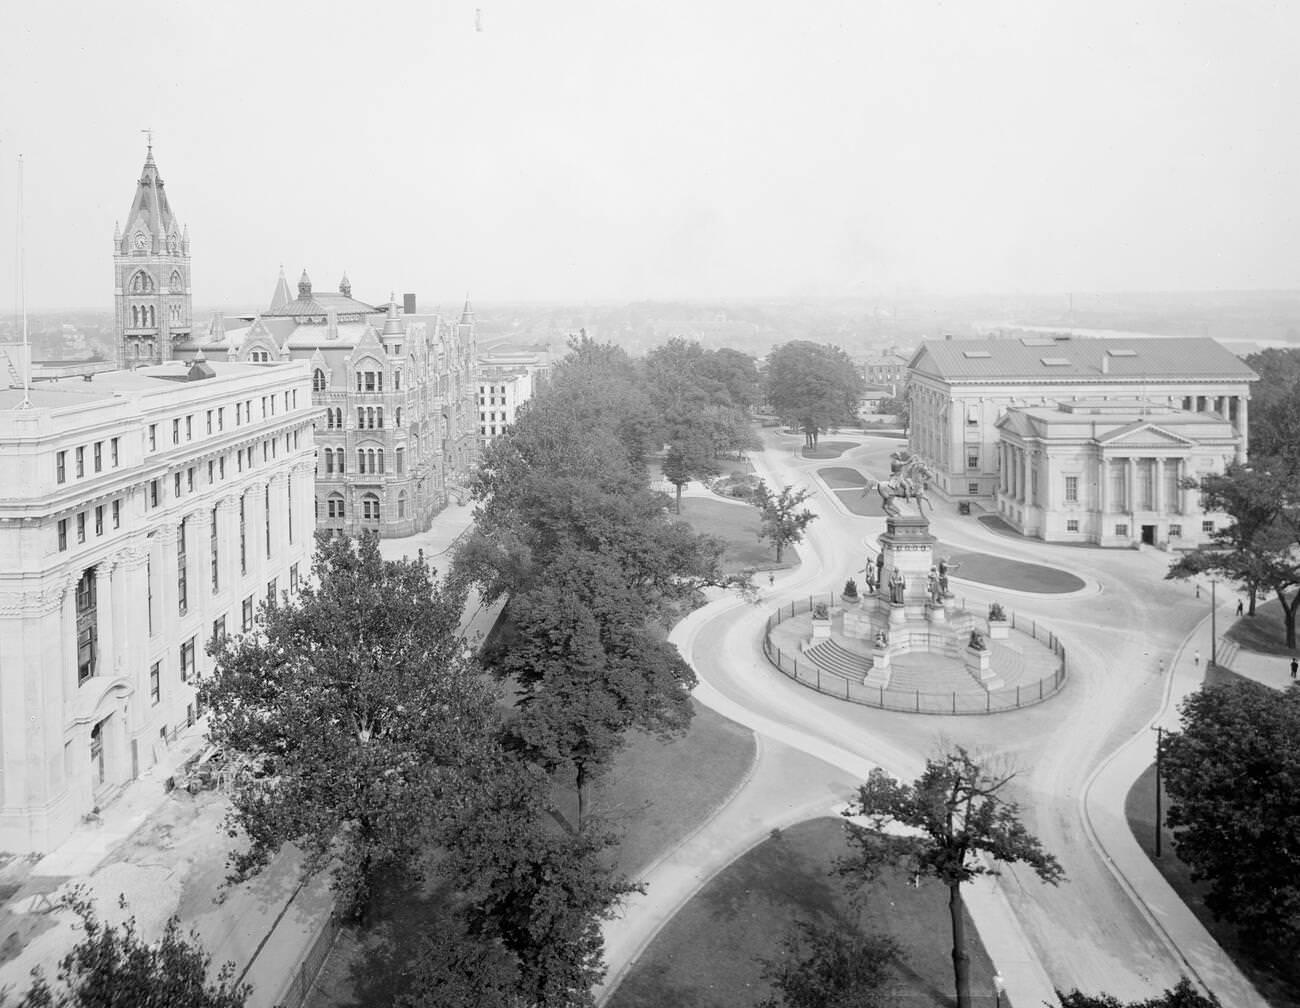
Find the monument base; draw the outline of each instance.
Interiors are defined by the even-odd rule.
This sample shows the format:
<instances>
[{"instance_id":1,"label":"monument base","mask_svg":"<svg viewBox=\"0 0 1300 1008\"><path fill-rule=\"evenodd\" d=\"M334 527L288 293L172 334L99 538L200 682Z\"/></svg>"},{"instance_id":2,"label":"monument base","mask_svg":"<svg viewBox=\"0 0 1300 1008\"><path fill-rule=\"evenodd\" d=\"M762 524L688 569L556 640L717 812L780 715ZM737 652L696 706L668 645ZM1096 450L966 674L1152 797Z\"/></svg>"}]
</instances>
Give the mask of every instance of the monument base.
<instances>
[{"instance_id":1,"label":"monument base","mask_svg":"<svg viewBox=\"0 0 1300 1008\"><path fill-rule=\"evenodd\" d=\"M989 691L1000 688L1004 685L1003 680L991 669L991 650L979 650L967 647L964 654L964 664L967 671L983 688Z\"/></svg>"}]
</instances>

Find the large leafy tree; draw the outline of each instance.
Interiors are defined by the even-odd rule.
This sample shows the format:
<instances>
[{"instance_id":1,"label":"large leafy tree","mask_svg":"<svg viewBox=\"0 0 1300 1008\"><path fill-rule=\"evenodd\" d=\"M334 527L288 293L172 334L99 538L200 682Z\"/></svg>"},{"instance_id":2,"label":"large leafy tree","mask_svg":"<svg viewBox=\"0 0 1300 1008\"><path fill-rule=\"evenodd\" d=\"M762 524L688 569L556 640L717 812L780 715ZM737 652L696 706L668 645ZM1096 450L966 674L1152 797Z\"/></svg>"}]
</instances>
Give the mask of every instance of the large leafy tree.
<instances>
[{"instance_id":1,"label":"large leafy tree","mask_svg":"<svg viewBox=\"0 0 1300 1008\"><path fill-rule=\"evenodd\" d=\"M1206 904L1218 918L1230 921L1262 948L1293 950L1300 939L1300 740L1300 687L1294 686L1282 693L1253 682L1246 681L1207 687L1187 697L1181 708L1181 731L1165 734L1161 748L1162 776L1171 799L1167 821L1173 829L1176 855L1192 867L1193 878L1209 882Z\"/></svg>"},{"instance_id":2,"label":"large leafy tree","mask_svg":"<svg viewBox=\"0 0 1300 1008\"><path fill-rule=\"evenodd\" d=\"M662 469L664 476L675 488L674 510L680 515L682 489L692 480L717 474L718 470L712 447L698 434L674 442L665 453Z\"/></svg>"},{"instance_id":3,"label":"large leafy tree","mask_svg":"<svg viewBox=\"0 0 1300 1008\"><path fill-rule=\"evenodd\" d=\"M244 775L235 786L228 822L248 836L249 846L231 856L235 879L258 871L287 842L303 849L309 872L333 863L334 884L347 911L362 913L375 876L413 872L440 810L461 802L495 735L494 696L456 631L464 599L439 586L425 560L385 561L379 554L377 537L367 533L359 542L319 533L311 581L294 600L264 607L255 632L213 643L216 672L203 686L212 742L261 771L262 776Z\"/></svg>"},{"instance_id":4,"label":"large leafy tree","mask_svg":"<svg viewBox=\"0 0 1300 1008\"><path fill-rule=\"evenodd\" d=\"M1202 573L1214 573L1240 585L1250 593L1252 613L1257 591L1273 591L1283 611L1287 647L1296 647L1296 619L1300 601L1300 477L1300 464L1279 455L1243 463L1233 463L1222 474L1209 474L1186 485L1200 489L1202 508L1227 514L1233 521L1213 533L1210 545L1188 553L1172 564L1167 576L1175 579Z\"/></svg>"},{"instance_id":5,"label":"large leafy tree","mask_svg":"<svg viewBox=\"0 0 1300 1008\"><path fill-rule=\"evenodd\" d=\"M857 417L863 388L862 376L842 348L828 344L819 344L808 341L793 341L775 348L768 357L765 375L766 398L773 411L785 420L796 424L803 430L808 446L816 446L820 432L832 426L853 423Z\"/></svg>"},{"instance_id":6,"label":"large leafy tree","mask_svg":"<svg viewBox=\"0 0 1300 1008\"><path fill-rule=\"evenodd\" d=\"M628 730L634 728L667 738L685 731L691 719L690 692L696 682L693 671L673 646L649 630L636 592L628 585L620 567L602 555L572 549L554 560L537 586L511 599L509 610L512 634L488 659L495 673L512 678L520 693L519 712L507 729L508 737L521 751L550 770L571 767L576 776L581 826L588 783L600 774L625 743Z\"/></svg>"},{"instance_id":7,"label":"large leafy tree","mask_svg":"<svg viewBox=\"0 0 1300 1008\"><path fill-rule=\"evenodd\" d=\"M971 1008L969 956L966 947L962 886L976 877L997 871L986 861L1027 864L1042 880L1055 885L1065 876L1058 862L1021 823L1019 806L1005 797L1004 790L1015 775L994 772L960 746L928 761L923 774L912 784L901 783L878 768L871 773L846 811L848 838L854 852L840 863L840 872L851 879L872 880L883 863L903 864L921 876L933 877L948 887L954 973L958 1008ZM890 826L904 826L915 832L904 835L884 832ZM850 820L862 817L866 825Z\"/></svg>"},{"instance_id":8,"label":"large leafy tree","mask_svg":"<svg viewBox=\"0 0 1300 1008\"><path fill-rule=\"evenodd\" d=\"M838 923L827 925L801 920L782 940L779 956L763 960L763 977L776 988L777 994L761 1002L760 1008L886 1008L896 1004L897 977L903 958L900 946L887 935L863 933Z\"/></svg>"},{"instance_id":9,"label":"large leafy tree","mask_svg":"<svg viewBox=\"0 0 1300 1008\"><path fill-rule=\"evenodd\" d=\"M17 1008L242 1008L251 992L251 986L234 981L234 965L228 962L209 980L210 956L202 949L196 934L182 935L177 918L169 919L159 940L151 943L141 938L133 915L120 925L105 924L98 917L86 892L77 888L66 899L67 905L79 919L83 936L60 961L53 985L38 971Z\"/></svg>"},{"instance_id":10,"label":"large leafy tree","mask_svg":"<svg viewBox=\"0 0 1300 1008\"><path fill-rule=\"evenodd\" d=\"M810 491L805 488L796 489L788 485L782 488L780 492L774 492L761 479L752 496L753 501L760 511L760 522L759 537L770 541L775 549L777 563L781 561L785 546L802 541L807 526L818 517L815 513L801 506L810 495Z\"/></svg>"},{"instance_id":11,"label":"large leafy tree","mask_svg":"<svg viewBox=\"0 0 1300 1008\"><path fill-rule=\"evenodd\" d=\"M1300 348L1270 348L1245 358L1245 363L1261 377L1252 387L1249 418L1249 439L1252 456L1287 456L1293 462L1300 462Z\"/></svg>"}]
</instances>

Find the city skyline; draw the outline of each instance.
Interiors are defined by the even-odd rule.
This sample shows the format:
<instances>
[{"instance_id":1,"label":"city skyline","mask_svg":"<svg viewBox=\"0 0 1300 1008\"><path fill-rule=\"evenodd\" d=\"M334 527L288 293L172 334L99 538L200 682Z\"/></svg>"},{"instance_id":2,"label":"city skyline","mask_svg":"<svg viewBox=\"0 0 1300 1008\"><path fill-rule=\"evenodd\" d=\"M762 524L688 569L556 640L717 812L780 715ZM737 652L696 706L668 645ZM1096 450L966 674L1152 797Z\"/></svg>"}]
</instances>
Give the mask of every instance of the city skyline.
<instances>
[{"instance_id":1,"label":"city skyline","mask_svg":"<svg viewBox=\"0 0 1300 1008\"><path fill-rule=\"evenodd\" d=\"M339 3L182 7L152 1L121 7L25 8L0 44L0 87L10 99L0 147L0 305L17 308L16 155L25 157L26 302L30 310L110 306L113 280L105 259L115 223L123 223L152 128L156 161L179 220L191 228L194 303L263 308L282 264L291 283L305 267L318 285L333 287L345 270L366 298L412 289L427 303L456 304L467 289L477 301L888 295L898 290L942 293L1295 288L1300 245L1300 195L1287 182L1300 140L1280 126L1300 95L1285 46L1300 28L1300 10L1272 2L1228 9L1207 3L1097 4L1071 11L1010 2L957 10L940 4L710 5L395 3L359 14Z\"/></svg>"}]
</instances>

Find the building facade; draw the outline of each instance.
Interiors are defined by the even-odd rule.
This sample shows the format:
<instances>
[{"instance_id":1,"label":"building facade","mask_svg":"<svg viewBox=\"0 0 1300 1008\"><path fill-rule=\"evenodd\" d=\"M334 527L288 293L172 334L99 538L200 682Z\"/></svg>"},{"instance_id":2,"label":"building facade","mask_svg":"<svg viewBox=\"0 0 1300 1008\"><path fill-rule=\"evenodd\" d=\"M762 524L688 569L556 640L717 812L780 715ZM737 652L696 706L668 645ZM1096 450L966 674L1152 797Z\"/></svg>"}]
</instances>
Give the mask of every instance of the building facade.
<instances>
[{"instance_id":1,"label":"building facade","mask_svg":"<svg viewBox=\"0 0 1300 1008\"><path fill-rule=\"evenodd\" d=\"M192 332L191 265L188 229L178 223L172 211L150 145L124 229L117 225L114 235L115 314L118 343L118 366L125 368L171 361L174 342L187 340Z\"/></svg>"},{"instance_id":2,"label":"building facade","mask_svg":"<svg viewBox=\"0 0 1300 1008\"><path fill-rule=\"evenodd\" d=\"M101 374L93 380L44 381L32 389L27 409L20 389L0 389L0 451L9 471L0 495L0 850L44 851L61 842L83 816L111 801L123 784L156 764L167 764L169 743L199 715L196 685L212 664L203 649L214 636L249 628L261 601L294 590L307 575L314 547L312 510L315 410L308 367L301 362L259 367L200 361L190 366L175 362Z\"/></svg>"},{"instance_id":3,"label":"building facade","mask_svg":"<svg viewBox=\"0 0 1300 1008\"><path fill-rule=\"evenodd\" d=\"M999 420L1015 407L1049 407L1081 400L1140 400L1151 405L1213 415L1227 422L1237 435L1239 456L1246 456L1250 382L1258 378L1241 360L1210 338L1147 338L1095 339L1064 336L1005 339L925 341L912 358L909 375L911 407L910 447L936 471L935 490L945 498L978 502L994 509L1002 483Z\"/></svg>"},{"instance_id":4,"label":"building facade","mask_svg":"<svg viewBox=\"0 0 1300 1008\"><path fill-rule=\"evenodd\" d=\"M544 354L526 352L510 353L500 352L481 356L478 362L478 414L480 442L486 446L516 421L519 407L531 398L548 373L549 367Z\"/></svg>"},{"instance_id":5,"label":"building facade","mask_svg":"<svg viewBox=\"0 0 1300 1008\"><path fill-rule=\"evenodd\" d=\"M384 537L399 537L426 530L453 493L462 493L477 460L478 422L475 321L468 301L456 323L446 323L437 315L404 314L395 299L381 308L355 299L345 274L336 292L317 292L304 269L292 300L281 275L267 311L231 326L218 318L208 332L176 346L176 355L263 364L287 361L306 361L312 378L312 399L321 412L316 437L318 452L314 509L319 527L354 535L369 529Z\"/></svg>"},{"instance_id":6,"label":"building facade","mask_svg":"<svg viewBox=\"0 0 1300 1008\"><path fill-rule=\"evenodd\" d=\"M1193 548L1209 541L1212 533L1229 520L1227 516L1201 510L1198 490L1185 488L1182 481L1220 472L1242 453L1242 439L1230 422L1215 412L1194 412L1140 400L1079 400L1046 407L1013 407L999 420L997 513L1023 534L1053 542L1082 542L1114 547L1130 547L1139 543L1168 548Z\"/></svg>"}]
</instances>

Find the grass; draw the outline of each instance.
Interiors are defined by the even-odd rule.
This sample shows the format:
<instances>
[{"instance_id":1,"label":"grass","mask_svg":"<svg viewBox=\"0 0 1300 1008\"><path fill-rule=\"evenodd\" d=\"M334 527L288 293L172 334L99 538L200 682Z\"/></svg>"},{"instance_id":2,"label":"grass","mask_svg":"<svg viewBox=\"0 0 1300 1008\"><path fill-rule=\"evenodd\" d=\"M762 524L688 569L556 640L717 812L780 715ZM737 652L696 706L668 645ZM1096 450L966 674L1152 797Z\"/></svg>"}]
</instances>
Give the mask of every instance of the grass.
<instances>
[{"instance_id":1,"label":"grass","mask_svg":"<svg viewBox=\"0 0 1300 1008\"><path fill-rule=\"evenodd\" d=\"M859 446L858 442L844 441L820 441L815 448L802 447L799 452L804 459L835 459L847 451Z\"/></svg>"},{"instance_id":2,"label":"grass","mask_svg":"<svg viewBox=\"0 0 1300 1008\"><path fill-rule=\"evenodd\" d=\"M857 915L840 880L828 874L835 859L847 852L841 820L821 817L777 833L718 874L665 926L611 998L608 1008L751 1008L769 992L758 958L776 956L782 938L797 917L851 926ZM903 1001L910 1006L947 1006L953 1004L947 890L929 879L913 889L906 874L890 870L868 892L861 924L867 931L886 931L901 944L907 959L901 980ZM990 991L993 967L968 920L974 991Z\"/></svg>"},{"instance_id":3,"label":"grass","mask_svg":"<svg viewBox=\"0 0 1300 1008\"><path fill-rule=\"evenodd\" d=\"M1238 618L1224 636L1237 643L1241 648L1263 654L1290 657L1297 651L1286 646L1286 632L1281 604L1276 599L1257 605L1255 615Z\"/></svg>"},{"instance_id":4,"label":"grass","mask_svg":"<svg viewBox=\"0 0 1300 1008\"><path fill-rule=\"evenodd\" d=\"M1158 860L1154 855L1155 805L1155 768L1153 763L1134 784L1126 798L1125 811L1129 826L1140 846L1177 894L1268 1002L1278 1008L1300 1004L1300 971L1292 951L1283 953L1276 962L1270 963L1256 944L1244 942L1232 924L1216 920L1203 901L1209 887L1206 883L1192 881L1190 868L1174 854L1171 832L1165 829L1162 840L1163 854ZM1236 675L1218 670L1213 681L1226 681ZM1284 965L1291 967L1289 977L1280 969Z\"/></svg>"},{"instance_id":5,"label":"grass","mask_svg":"<svg viewBox=\"0 0 1300 1008\"><path fill-rule=\"evenodd\" d=\"M725 573L737 573L744 570L771 570L788 568L796 565L797 558L792 550L786 549L782 562L775 561L775 551L768 541L758 539L760 523L758 510L754 507L697 497L683 497L679 519L687 522L698 532L712 536L722 541L725 546L722 563Z\"/></svg>"},{"instance_id":6,"label":"grass","mask_svg":"<svg viewBox=\"0 0 1300 1008\"><path fill-rule=\"evenodd\" d=\"M951 563L959 565L954 572L955 576L988 585L1044 594L1058 594L1072 592L1084 588L1086 583L1074 574L1051 567L959 549L940 543L935 546L935 556L947 556Z\"/></svg>"}]
</instances>

